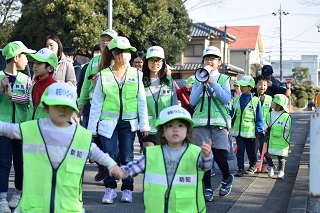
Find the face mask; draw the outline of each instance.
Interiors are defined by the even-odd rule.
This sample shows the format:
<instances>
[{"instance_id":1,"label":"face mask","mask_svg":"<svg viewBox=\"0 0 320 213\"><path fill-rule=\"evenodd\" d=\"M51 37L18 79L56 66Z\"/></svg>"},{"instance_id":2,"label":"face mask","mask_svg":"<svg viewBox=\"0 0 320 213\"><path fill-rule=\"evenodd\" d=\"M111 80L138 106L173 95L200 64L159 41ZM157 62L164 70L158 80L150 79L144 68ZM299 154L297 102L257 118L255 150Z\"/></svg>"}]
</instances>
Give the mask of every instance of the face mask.
<instances>
[{"instance_id":1,"label":"face mask","mask_svg":"<svg viewBox=\"0 0 320 213\"><path fill-rule=\"evenodd\" d=\"M131 59L131 53L123 53L123 59L127 62L125 63L129 63Z\"/></svg>"}]
</instances>

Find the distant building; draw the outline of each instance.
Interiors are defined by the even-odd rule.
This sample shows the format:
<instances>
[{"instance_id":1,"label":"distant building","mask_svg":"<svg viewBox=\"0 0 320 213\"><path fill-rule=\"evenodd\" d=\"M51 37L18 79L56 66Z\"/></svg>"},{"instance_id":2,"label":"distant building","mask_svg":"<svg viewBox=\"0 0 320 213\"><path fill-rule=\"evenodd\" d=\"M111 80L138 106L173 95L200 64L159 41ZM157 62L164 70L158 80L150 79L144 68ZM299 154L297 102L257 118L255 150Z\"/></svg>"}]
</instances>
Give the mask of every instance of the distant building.
<instances>
[{"instance_id":1,"label":"distant building","mask_svg":"<svg viewBox=\"0 0 320 213\"><path fill-rule=\"evenodd\" d=\"M301 55L301 60L282 60L283 76L283 81L285 81L285 78L291 78L293 74L292 69L296 67L302 67L309 68L309 78L313 83L312 87L320 87L320 55ZM280 76L280 61L278 60L272 60L271 62L274 72L273 76L277 78L281 77Z\"/></svg>"}]
</instances>

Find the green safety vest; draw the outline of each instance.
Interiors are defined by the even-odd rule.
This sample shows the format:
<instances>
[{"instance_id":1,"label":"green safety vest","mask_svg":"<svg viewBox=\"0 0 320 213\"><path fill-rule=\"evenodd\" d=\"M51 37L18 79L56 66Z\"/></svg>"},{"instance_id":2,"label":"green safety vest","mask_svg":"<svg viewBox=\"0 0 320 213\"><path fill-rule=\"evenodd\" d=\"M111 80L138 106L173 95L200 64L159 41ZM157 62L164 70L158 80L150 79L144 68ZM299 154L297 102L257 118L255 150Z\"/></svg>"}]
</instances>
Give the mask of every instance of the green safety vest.
<instances>
[{"instance_id":1,"label":"green safety vest","mask_svg":"<svg viewBox=\"0 0 320 213\"><path fill-rule=\"evenodd\" d=\"M236 118L234 123L232 136L236 137L240 136L244 138L256 138L255 133L256 123L255 125L256 109L257 107L259 102L259 98L254 96L252 98L248 103L244 109L245 110L241 111L240 104L240 97L242 96L239 96L234 99L233 109L234 108L236 114Z\"/></svg>"},{"instance_id":2,"label":"green safety vest","mask_svg":"<svg viewBox=\"0 0 320 213\"><path fill-rule=\"evenodd\" d=\"M120 89L110 68L107 68L101 71L102 90L105 95L105 97L100 117L101 120L119 120L117 119L126 120L132 120L137 118L138 107L138 103L137 98L139 86L139 74L137 69L132 67L128 67L127 72L123 86Z\"/></svg>"},{"instance_id":3,"label":"green safety vest","mask_svg":"<svg viewBox=\"0 0 320 213\"><path fill-rule=\"evenodd\" d=\"M41 118L49 118L49 114L44 110L44 107L41 101L39 103L35 110L34 107L32 97L32 92L34 87L34 83L30 88L29 105L29 107L27 115L27 121L29 120L33 120Z\"/></svg>"},{"instance_id":4,"label":"green safety vest","mask_svg":"<svg viewBox=\"0 0 320 213\"><path fill-rule=\"evenodd\" d=\"M88 65L86 70L84 79L80 95L81 96L77 99L78 105L84 105L89 99L91 103L93 93L95 88L95 84L93 84L91 80L88 79L88 75L89 77L92 73L93 74L97 73L99 64L101 59L101 55L97 55L91 59Z\"/></svg>"},{"instance_id":5,"label":"green safety vest","mask_svg":"<svg viewBox=\"0 0 320 213\"><path fill-rule=\"evenodd\" d=\"M172 91L173 86L173 82L171 76L166 76L169 81L169 86L164 83L162 83L157 100L155 100L153 94L150 89L150 87L145 88L148 111L148 114L150 130L150 134L156 134L157 130L155 128L155 124L160 112L164 109L170 106L172 106L173 97L173 89Z\"/></svg>"},{"instance_id":6,"label":"green safety vest","mask_svg":"<svg viewBox=\"0 0 320 213\"><path fill-rule=\"evenodd\" d=\"M16 212L21 213L33 212L34 213L56 213L83 212L82 191L82 182L84 169L88 156L91 144L92 134L87 130L79 125L76 128L73 139L64 159L61 163L58 168L54 169L51 164L47 151L46 144L43 140L39 125L39 120L26 121L20 125L23 142L23 171L24 175L23 182L23 193Z\"/></svg>"},{"instance_id":7,"label":"green safety vest","mask_svg":"<svg viewBox=\"0 0 320 213\"><path fill-rule=\"evenodd\" d=\"M289 129L289 133L291 128L291 117L288 113L284 112L283 112L274 122L271 126L270 135L267 150L268 153L272 155L281 156L287 156L290 144L290 132L287 137L286 138L284 134L285 132L285 126L287 122L290 122ZM270 118L267 119L270 121Z\"/></svg>"},{"instance_id":8,"label":"green safety vest","mask_svg":"<svg viewBox=\"0 0 320 213\"><path fill-rule=\"evenodd\" d=\"M12 123L21 123L25 121L26 121L27 113L27 109L28 111L27 105L11 101L4 93L0 97L0 108L3 110L0 110L0 121ZM17 75L11 92L16 94L21 95L25 94L28 81L29 77L26 75L20 72L19 71ZM2 78L6 76L4 72L5 71L0 71L0 80L2 80Z\"/></svg>"},{"instance_id":9,"label":"green safety vest","mask_svg":"<svg viewBox=\"0 0 320 213\"><path fill-rule=\"evenodd\" d=\"M263 118L265 120L270 111L272 101L272 97L269 95L264 94L264 101L262 105L261 106Z\"/></svg>"},{"instance_id":10,"label":"green safety vest","mask_svg":"<svg viewBox=\"0 0 320 213\"><path fill-rule=\"evenodd\" d=\"M193 115L193 119L195 123L195 127L204 126L216 126L227 127L227 125L220 112L214 102L212 101L210 96L208 96L207 92L204 92L196 107L196 109ZM223 112L227 120L229 128L231 125L231 118L223 102L220 101L220 99L215 97L215 92L213 92L213 95L218 104ZM223 88L226 82L230 77L226 75L222 74L220 74L220 75L217 82ZM196 81L197 85L200 85L200 81Z\"/></svg>"},{"instance_id":11,"label":"green safety vest","mask_svg":"<svg viewBox=\"0 0 320 213\"><path fill-rule=\"evenodd\" d=\"M199 212L206 213L206 207L204 199L202 182L204 171L199 171L197 168L197 162L202 148L189 143L187 149L181 157L172 182L171 187L167 180L166 172L166 168L163 156L162 146L147 147L146 150L145 173L143 185L144 189L143 195L144 199L145 213L151 213L158 212L165 213L192 213Z\"/></svg>"}]
</instances>

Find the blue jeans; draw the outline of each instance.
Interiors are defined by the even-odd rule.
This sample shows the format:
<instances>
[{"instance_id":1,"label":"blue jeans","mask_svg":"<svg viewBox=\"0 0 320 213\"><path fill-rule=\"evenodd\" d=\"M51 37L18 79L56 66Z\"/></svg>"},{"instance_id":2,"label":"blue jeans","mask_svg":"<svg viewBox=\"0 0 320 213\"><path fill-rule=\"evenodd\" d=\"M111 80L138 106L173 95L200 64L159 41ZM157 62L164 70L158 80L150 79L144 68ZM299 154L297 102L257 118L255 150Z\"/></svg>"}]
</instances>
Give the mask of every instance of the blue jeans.
<instances>
[{"instance_id":1,"label":"blue jeans","mask_svg":"<svg viewBox=\"0 0 320 213\"><path fill-rule=\"evenodd\" d=\"M133 161L134 153L133 154L134 146L135 132L132 132L130 122L128 121L119 120L115 129L110 139L100 135L101 140L104 152L109 154L111 158L122 165L125 165L130 162ZM106 188L117 188L117 184L114 177L109 176L109 172L107 168L105 168L105 175L104 184ZM121 190L133 190L133 183L134 181L132 177L127 178L122 180L122 185Z\"/></svg>"},{"instance_id":2,"label":"blue jeans","mask_svg":"<svg viewBox=\"0 0 320 213\"><path fill-rule=\"evenodd\" d=\"M4 136L0 136L0 192L8 192L8 188L9 176L12 163L12 158L15 172L15 179L14 181L15 185L15 189L22 190L23 167L22 154L22 144L21 140L14 140Z\"/></svg>"},{"instance_id":3,"label":"blue jeans","mask_svg":"<svg viewBox=\"0 0 320 213\"><path fill-rule=\"evenodd\" d=\"M246 151L249 161L250 168L256 165L257 157L256 159L255 146L255 139L251 138L245 138L238 136L237 138L236 136L236 141L238 148L236 156L237 158L237 163L238 169L244 169L244 155L245 151Z\"/></svg>"}]
</instances>

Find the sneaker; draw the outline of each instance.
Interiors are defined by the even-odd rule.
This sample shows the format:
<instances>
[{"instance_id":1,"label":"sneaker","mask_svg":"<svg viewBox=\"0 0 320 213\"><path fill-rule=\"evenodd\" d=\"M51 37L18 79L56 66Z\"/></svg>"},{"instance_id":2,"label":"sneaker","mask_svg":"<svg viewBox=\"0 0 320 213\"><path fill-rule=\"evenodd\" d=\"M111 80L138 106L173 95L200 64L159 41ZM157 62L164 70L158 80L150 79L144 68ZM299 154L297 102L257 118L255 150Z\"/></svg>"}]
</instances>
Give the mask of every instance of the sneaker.
<instances>
[{"instance_id":1,"label":"sneaker","mask_svg":"<svg viewBox=\"0 0 320 213\"><path fill-rule=\"evenodd\" d=\"M94 179L97 183L98 182L103 180L105 176L105 172L104 169L99 169L98 173L95 175Z\"/></svg>"},{"instance_id":2,"label":"sneaker","mask_svg":"<svg viewBox=\"0 0 320 213\"><path fill-rule=\"evenodd\" d=\"M13 194L13 195L10 200L8 204L9 207L12 208L16 208L18 205L20 201L21 195L22 194Z\"/></svg>"},{"instance_id":3,"label":"sneaker","mask_svg":"<svg viewBox=\"0 0 320 213\"><path fill-rule=\"evenodd\" d=\"M255 174L253 173L257 172L257 170L256 166L252 166L251 168L250 166L246 172L246 174Z\"/></svg>"},{"instance_id":4,"label":"sneaker","mask_svg":"<svg viewBox=\"0 0 320 213\"><path fill-rule=\"evenodd\" d=\"M117 195L116 189L106 188L105 194L104 195L102 199L102 203L105 204L112 204L113 202L113 200Z\"/></svg>"},{"instance_id":5,"label":"sneaker","mask_svg":"<svg viewBox=\"0 0 320 213\"><path fill-rule=\"evenodd\" d=\"M206 190L205 188L204 197L206 202L211 202L213 199L213 193L212 189L208 188Z\"/></svg>"},{"instance_id":6,"label":"sneaker","mask_svg":"<svg viewBox=\"0 0 320 213\"><path fill-rule=\"evenodd\" d=\"M277 178L280 179L284 180L282 179L284 179L284 175L285 175L284 171L279 171L278 174Z\"/></svg>"},{"instance_id":7,"label":"sneaker","mask_svg":"<svg viewBox=\"0 0 320 213\"><path fill-rule=\"evenodd\" d=\"M227 179L225 181L224 179L221 181L222 185L219 191L219 196L228 196L226 195L230 194L232 188L232 184L234 180L234 176L233 175L229 175L231 176Z\"/></svg>"},{"instance_id":8,"label":"sneaker","mask_svg":"<svg viewBox=\"0 0 320 213\"><path fill-rule=\"evenodd\" d=\"M274 168L275 170L274 166L268 166L268 177L272 177L274 174Z\"/></svg>"},{"instance_id":9,"label":"sneaker","mask_svg":"<svg viewBox=\"0 0 320 213\"><path fill-rule=\"evenodd\" d=\"M243 177L244 175L244 170L242 169L238 169L235 175L235 176L239 177Z\"/></svg>"},{"instance_id":10,"label":"sneaker","mask_svg":"<svg viewBox=\"0 0 320 213\"><path fill-rule=\"evenodd\" d=\"M8 205L8 202L6 201L1 201L0 204L0 213L11 213L11 211Z\"/></svg>"},{"instance_id":11,"label":"sneaker","mask_svg":"<svg viewBox=\"0 0 320 213\"><path fill-rule=\"evenodd\" d=\"M268 171L267 172L267 167L265 166L261 168L261 173L267 173Z\"/></svg>"},{"instance_id":12,"label":"sneaker","mask_svg":"<svg viewBox=\"0 0 320 213\"><path fill-rule=\"evenodd\" d=\"M128 203L132 203L132 192L133 191L129 190L126 189L122 191L122 193L121 202Z\"/></svg>"}]
</instances>

